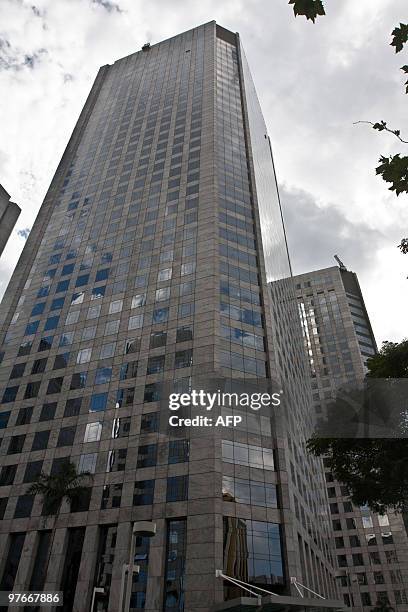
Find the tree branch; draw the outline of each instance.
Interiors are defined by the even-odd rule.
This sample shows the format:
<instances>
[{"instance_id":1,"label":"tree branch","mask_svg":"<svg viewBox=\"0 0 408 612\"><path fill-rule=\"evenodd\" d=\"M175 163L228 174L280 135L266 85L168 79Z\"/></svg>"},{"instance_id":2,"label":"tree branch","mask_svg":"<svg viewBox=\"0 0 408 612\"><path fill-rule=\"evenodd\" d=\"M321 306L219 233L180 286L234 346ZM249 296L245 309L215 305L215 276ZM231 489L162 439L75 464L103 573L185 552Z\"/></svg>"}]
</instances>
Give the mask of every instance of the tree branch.
<instances>
[{"instance_id":1,"label":"tree branch","mask_svg":"<svg viewBox=\"0 0 408 612\"><path fill-rule=\"evenodd\" d=\"M381 131L385 131L390 133L397 137L400 141L401 142L408 145L408 141L405 140L401 138L400 134L400 130L392 130L388 128L386 122L382 121L380 122L374 123L370 121L358 121L353 123L353 125L360 124L368 124L372 126L374 130Z\"/></svg>"}]
</instances>

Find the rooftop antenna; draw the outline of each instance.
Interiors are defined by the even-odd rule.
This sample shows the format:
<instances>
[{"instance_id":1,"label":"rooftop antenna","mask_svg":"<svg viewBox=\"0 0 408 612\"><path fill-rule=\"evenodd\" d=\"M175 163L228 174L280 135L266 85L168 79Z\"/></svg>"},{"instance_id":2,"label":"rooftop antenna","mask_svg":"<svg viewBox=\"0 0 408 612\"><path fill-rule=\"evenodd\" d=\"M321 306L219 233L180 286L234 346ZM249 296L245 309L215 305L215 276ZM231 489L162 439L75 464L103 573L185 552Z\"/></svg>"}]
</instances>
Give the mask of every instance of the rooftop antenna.
<instances>
[{"instance_id":1,"label":"rooftop antenna","mask_svg":"<svg viewBox=\"0 0 408 612\"><path fill-rule=\"evenodd\" d=\"M338 256L339 255L334 255L334 258L339 265L340 269L347 271L347 269L343 262L341 260Z\"/></svg>"}]
</instances>

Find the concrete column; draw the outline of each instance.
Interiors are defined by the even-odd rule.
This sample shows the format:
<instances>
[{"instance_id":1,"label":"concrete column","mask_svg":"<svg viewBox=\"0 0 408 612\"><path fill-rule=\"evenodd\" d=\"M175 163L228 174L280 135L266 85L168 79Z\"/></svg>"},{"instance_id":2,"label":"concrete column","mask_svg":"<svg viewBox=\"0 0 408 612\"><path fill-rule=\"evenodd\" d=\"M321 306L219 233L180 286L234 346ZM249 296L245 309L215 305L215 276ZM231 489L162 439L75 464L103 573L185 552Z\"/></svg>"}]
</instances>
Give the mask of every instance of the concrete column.
<instances>
[{"instance_id":1,"label":"concrete column","mask_svg":"<svg viewBox=\"0 0 408 612\"><path fill-rule=\"evenodd\" d=\"M90 608L92 596L96 562L99 539L98 536L98 525L93 525L86 528L78 577L73 612L82 612Z\"/></svg>"}]
</instances>

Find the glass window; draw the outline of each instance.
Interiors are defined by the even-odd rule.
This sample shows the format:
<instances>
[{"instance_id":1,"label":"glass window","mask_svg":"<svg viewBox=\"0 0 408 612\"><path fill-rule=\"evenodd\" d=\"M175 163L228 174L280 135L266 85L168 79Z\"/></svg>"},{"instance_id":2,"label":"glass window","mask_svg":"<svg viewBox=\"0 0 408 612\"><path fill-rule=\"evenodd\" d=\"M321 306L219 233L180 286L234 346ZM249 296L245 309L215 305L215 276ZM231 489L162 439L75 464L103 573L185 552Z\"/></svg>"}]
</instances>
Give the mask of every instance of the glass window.
<instances>
[{"instance_id":1,"label":"glass window","mask_svg":"<svg viewBox=\"0 0 408 612\"><path fill-rule=\"evenodd\" d=\"M14 518L26 518L31 516L32 509L34 501L34 495L23 495L18 497L16 506L14 514Z\"/></svg>"},{"instance_id":2,"label":"glass window","mask_svg":"<svg viewBox=\"0 0 408 612\"><path fill-rule=\"evenodd\" d=\"M65 322L65 325L71 325L77 323L77 322L79 319L80 312L79 310L77 311L69 312L67 315Z\"/></svg>"},{"instance_id":3,"label":"glass window","mask_svg":"<svg viewBox=\"0 0 408 612\"><path fill-rule=\"evenodd\" d=\"M104 384L110 382L112 374L112 368L107 367L103 367L96 370L95 380L95 384Z\"/></svg>"},{"instance_id":4,"label":"glass window","mask_svg":"<svg viewBox=\"0 0 408 612\"><path fill-rule=\"evenodd\" d=\"M100 314L101 309L101 305L100 304L98 305L89 307L87 313L87 319L91 319L98 318Z\"/></svg>"},{"instance_id":5,"label":"glass window","mask_svg":"<svg viewBox=\"0 0 408 612\"><path fill-rule=\"evenodd\" d=\"M58 377L49 380L46 394L60 393L61 392L64 378L62 377Z\"/></svg>"},{"instance_id":6,"label":"glass window","mask_svg":"<svg viewBox=\"0 0 408 612\"><path fill-rule=\"evenodd\" d=\"M125 341L124 354L128 355L132 353L138 353L140 348L140 338L129 338Z\"/></svg>"},{"instance_id":7,"label":"glass window","mask_svg":"<svg viewBox=\"0 0 408 612\"><path fill-rule=\"evenodd\" d=\"M61 428L58 437L57 443L57 447L68 446L73 446L76 432L76 426L67 427Z\"/></svg>"},{"instance_id":8,"label":"glass window","mask_svg":"<svg viewBox=\"0 0 408 612\"><path fill-rule=\"evenodd\" d=\"M41 381L37 381L33 382L29 382L26 386L25 394L24 395L24 399L29 399L37 397L40 389Z\"/></svg>"},{"instance_id":9,"label":"glass window","mask_svg":"<svg viewBox=\"0 0 408 612\"><path fill-rule=\"evenodd\" d=\"M180 304L178 310L178 318L182 318L194 315L194 303L187 303L185 304Z\"/></svg>"},{"instance_id":10,"label":"glass window","mask_svg":"<svg viewBox=\"0 0 408 612\"><path fill-rule=\"evenodd\" d=\"M167 287L156 290L155 300L156 302L163 301L164 301L170 298L170 287Z\"/></svg>"},{"instance_id":11,"label":"glass window","mask_svg":"<svg viewBox=\"0 0 408 612\"><path fill-rule=\"evenodd\" d=\"M146 445L141 445L138 449L137 468L141 468L155 466L157 461L157 444L150 444Z\"/></svg>"},{"instance_id":12,"label":"glass window","mask_svg":"<svg viewBox=\"0 0 408 612\"><path fill-rule=\"evenodd\" d=\"M95 394L91 396L89 411L92 412L102 411L106 409L108 394L106 393L101 393L99 394Z\"/></svg>"},{"instance_id":13,"label":"glass window","mask_svg":"<svg viewBox=\"0 0 408 612\"><path fill-rule=\"evenodd\" d=\"M110 321L106 323L105 328L104 335L106 336L118 333L120 324L120 320L113 320L115 321Z\"/></svg>"},{"instance_id":14,"label":"glass window","mask_svg":"<svg viewBox=\"0 0 408 612\"><path fill-rule=\"evenodd\" d=\"M181 351L177 351L175 354L175 368L180 368L191 367L193 362L193 354L192 349L188 349Z\"/></svg>"},{"instance_id":15,"label":"glass window","mask_svg":"<svg viewBox=\"0 0 408 612\"><path fill-rule=\"evenodd\" d=\"M160 282L166 281L171 279L172 275L172 268L166 268L159 271L157 280Z\"/></svg>"},{"instance_id":16,"label":"glass window","mask_svg":"<svg viewBox=\"0 0 408 612\"><path fill-rule=\"evenodd\" d=\"M85 294L86 293L82 291L73 294L71 300L71 305L78 305L82 303L83 303Z\"/></svg>"},{"instance_id":17,"label":"glass window","mask_svg":"<svg viewBox=\"0 0 408 612\"><path fill-rule=\"evenodd\" d=\"M70 281L71 280L68 279L58 282L56 289L56 293L64 292L68 289Z\"/></svg>"},{"instance_id":18,"label":"glass window","mask_svg":"<svg viewBox=\"0 0 408 612\"><path fill-rule=\"evenodd\" d=\"M188 475L181 476L176 476L167 478L167 485L166 500L167 502L182 501L187 500L188 496Z\"/></svg>"},{"instance_id":19,"label":"glass window","mask_svg":"<svg viewBox=\"0 0 408 612\"><path fill-rule=\"evenodd\" d=\"M364 529L365 528L371 528L373 527L373 523L372 518L371 516L362 516L362 521Z\"/></svg>"},{"instance_id":20,"label":"glass window","mask_svg":"<svg viewBox=\"0 0 408 612\"><path fill-rule=\"evenodd\" d=\"M4 429L7 427L10 414L11 414L11 411L8 411L0 413L0 429Z\"/></svg>"},{"instance_id":21,"label":"glass window","mask_svg":"<svg viewBox=\"0 0 408 612\"><path fill-rule=\"evenodd\" d=\"M15 475L17 470L17 465L6 465L1 468L0 477L0 486L5 486L12 485L14 482Z\"/></svg>"},{"instance_id":22,"label":"glass window","mask_svg":"<svg viewBox=\"0 0 408 612\"><path fill-rule=\"evenodd\" d=\"M87 372L85 371L83 372L78 372L73 374L71 378L70 389L71 390L73 390L85 388L87 379Z\"/></svg>"},{"instance_id":23,"label":"glass window","mask_svg":"<svg viewBox=\"0 0 408 612\"><path fill-rule=\"evenodd\" d=\"M168 464L173 464L185 462L189 461L189 440L173 440L169 442Z\"/></svg>"},{"instance_id":24,"label":"glass window","mask_svg":"<svg viewBox=\"0 0 408 612\"><path fill-rule=\"evenodd\" d=\"M34 437L32 444L31 451L40 450L47 448L50 432L49 430L42 430L44 431L39 431L35 432Z\"/></svg>"},{"instance_id":25,"label":"glass window","mask_svg":"<svg viewBox=\"0 0 408 612\"><path fill-rule=\"evenodd\" d=\"M72 331L70 332L65 332L65 333L61 335L59 345L60 347L69 345L73 343L74 336L74 332Z\"/></svg>"},{"instance_id":26,"label":"glass window","mask_svg":"<svg viewBox=\"0 0 408 612\"><path fill-rule=\"evenodd\" d=\"M82 275L78 276L76 282L75 287L80 287L88 284L89 280L89 274L84 274L86 275Z\"/></svg>"},{"instance_id":27,"label":"glass window","mask_svg":"<svg viewBox=\"0 0 408 612\"><path fill-rule=\"evenodd\" d=\"M144 402L149 402L160 401L161 395L161 388L158 383L150 383L152 384L148 384L145 386L144 397Z\"/></svg>"},{"instance_id":28,"label":"glass window","mask_svg":"<svg viewBox=\"0 0 408 612\"><path fill-rule=\"evenodd\" d=\"M30 315L31 317L42 314L44 310L45 306L45 302L40 302L42 303L37 303L33 308Z\"/></svg>"},{"instance_id":29,"label":"glass window","mask_svg":"<svg viewBox=\"0 0 408 612\"><path fill-rule=\"evenodd\" d=\"M165 358L164 354L163 355L157 356L149 357L147 365L147 374L153 374L163 372L164 368Z\"/></svg>"},{"instance_id":30,"label":"glass window","mask_svg":"<svg viewBox=\"0 0 408 612\"><path fill-rule=\"evenodd\" d=\"M101 286L93 289L91 293L91 300L99 299L104 297L106 288L106 286Z\"/></svg>"},{"instance_id":31,"label":"glass window","mask_svg":"<svg viewBox=\"0 0 408 612\"><path fill-rule=\"evenodd\" d=\"M24 445L26 436L23 433L22 435L12 436L10 440L7 453L8 455L12 454L16 454L22 452Z\"/></svg>"},{"instance_id":32,"label":"glass window","mask_svg":"<svg viewBox=\"0 0 408 612\"><path fill-rule=\"evenodd\" d=\"M150 348L157 348L165 345L167 340L167 332L163 331L158 331L160 332L155 332L151 333L150 338Z\"/></svg>"},{"instance_id":33,"label":"glass window","mask_svg":"<svg viewBox=\"0 0 408 612\"><path fill-rule=\"evenodd\" d=\"M186 325L178 328L176 334L176 343L180 342L189 341L193 339L193 326L191 325Z\"/></svg>"},{"instance_id":34,"label":"glass window","mask_svg":"<svg viewBox=\"0 0 408 612\"><path fill-rule=\"evenodd\" d=\"M29 407L25 407L21 408L20 409L18 413L15 425L17 426L22 425L29 424L31 421L32 416L33 412L33 408L34 407L30 406Z\"/></svg>"},{"instance_id":35,"label":"glass window","mask_svg":"<svg viewBox=\"0 0 408 612\"><path fill-rule=\"evenodd\" d=\"M98 441L101 439L102 427L102 423L100 422L91 422L93 423L88 423L86 426L84 437L84 442L93 442Z\"/></svg>"},{"instance_id":36,"label":"glass window","mask_svg":"<svg viewBox=\"0 0 408 612\"><path fill-rule=\"evenodd\" d=\"M143 293L142 294L138 294L132 297L131 305L131 309L143 306L146 304L146 295L147 294Z\"/></svg>"},{"instance_id":37,"label":"glass window","mask_svg":"<svg viewBox=\"0 0 408 612\"><path fill-rule=\"evenodd\" d=\"M389 520L388 515L384 514L386 515L378 515L378 520L379 526L385 527L389 526Z\"/></svg>"},{"instance_id":38,"label":"glass window","mask_svg":"<svg viewBox=\"0 0 408 612\"><path fill-rule=\"evenodd\" d=\"M80 364L89 362L91 358L92 350L91 348L87 348L79 350L77 357L77 363Z\"/></svg>"},{"instance_id":39,"label":"glass window","mask_svg":"<svg viewBox=\"0 0 408 612\"><path fill-rule=\"evenodd\" d=\"M18 355L16 356L21 356L29 354L31 350L32 345L32 341L26 341L22 343L21 343L19 348Z\"/></svg>"},{"instance_id":40,"label":"glass window","mask_svg":"<svg viewBox=\"0 0 408 612\"><path fill-rule=\"evenodd\" d=\"M106 358L113 357L115 352L116 343L114 342L102 345L100 355L100 359L104 359Z\"/></svg>"},{"instance_id":41,"label":"glass window","mask_svg":"<svg viewBox=\"0 0 408 612\"><path fill-rule=\"evenodd\" d=\"M90 472L88 473L94 474L96 469L97 453L91 453L89 454L82 454L79 459L79 463L78 468L79 473Z\"/></svg>"},{"instance_id":42,"label":"glass window","mask_svg":"<svg viewBox=\"0 0 408 612\"><path fill-rule=\"evenodd\" d=\"M154 490L155 480L144 480L135 482L134 487L133 502L133 506L144 505L149 505L153 503L154 494Z\"/></svg>"},{"instance_id":43,"label":"glass window","mask_svg":"<svg viewBox=\"0 0 408 612\"><path fill-rule=\"evenodd\" d=\"M4 392L3 394L2 403L10 403L15 401L18 392L19 386L14 386L12 387L7 387Z\"/></svg>"},{"instance_id":44,"label":"glass window","mask_svg":"<svg viewBox=\"0 0 408 612\"><path fill-rule=\"evenodd\" d=\"M167 307L165 308L155 309L153 312L153 324L166 322L168 318L169 312L169 308Z\"/></svg>"},{"instance_id":45,"label":"glass window","mask_svg":"<svg viewBox=\"0 0 408 612\"><path fill-rule=\"evenodd\" d=\"M137 376L138 363L137 361L133 361L124 364L121 366L120 375L120 380L124 380L133 378Z\"/></svg>"},{"instance_id":46,"label":"glass window","mask_svg":"<svg viewBox=\"0 0 408 612\"><path fill-rule=\"evenodd\" d=\"M64 304L65 299L64 297L60 297L53 300L50 307L50 310L57 310L62 308Z\"/></svg>"},{"instance_id":47,"label":"glass window","mask_svg":"<svg viewBox=\"0 0 408 612\"><path fill-rule=\"evenodd\" d=\"M109 269L103 269L98 271L95 278L95 282L97 282L108 279L109 274Z\"/></svg>"},{"instance_id":48,"label":"glass window","mask_svg":"<svg viewBox=\"0 0 408 612\"><path fill-rule=\"evenodd\" d=\"M57 405L57 402L54 402L50 403L46 403L42 406L39 419L40 422L49 420L53 420L54 418Z\"/></svg>"},{"instance_id":49,"label":"glass window","mask_svg":"<svg viewBox=\"0 0 408 612\"><path fill-rule=\"evenodd\" d=\"M114 300L116 301L112 301L109 306L109 314L113 314L116 313L121 312L123 305L123 300Z\"/></svg>"},{"instance_id":50,"label":"glass window","mask_svg":"<svg viewBox=\"0 0 408 612\"><path fill-rule=\"evenodd\" d=\"M64 417L78 416L80 412L82 402L82 398L71 398L66 401L66 403L64 413Z\"/></svg>"},{"instance_id":51,"label":"glass window","mask_svg":"<svg viewBox=\"0 0 408 612\"><path fill-rule=\"evenodd\" d=\"M157 412L152 412L154 413L150 413L142 415L141 419L140 434L148 433L157 432L159 423L159 416Z\"/></svg>"},{"instance_id":52,"label":"glass window","mask_svg":"<svg viewBox=\"0 0 408 612\"><path fill-rule=\"evenodd\" d=\"M129 330L138 329L142 327L143 325L143 315L138 315L130 317L129 316L128 329Z\"/></svg>"},{"instance_id":53,"label":"glass window","mask_svg":"<svg viewBox=\"0 0 408 612\"><path fill-rule=\"evenodd\" d=\"M66 368L68 365L70 353L61 353L63 354L56 355L54 362L53 368L54 370L62 368Z\"/></svg>"},{"instance_id":54,"label":"glass window","mask_svg":"<svg viewBox=\"0 0 408 612\"><path fill-rule=\"evenodd\" d=\"M40 359L36 359L33 363L31 371L31 374L34 374L43 373L45 370L47 362L47 358L44 358Z\"/></svg>"},{"instance_id":55,"label":"glass window","mask_svg":"<svg viewBox=\"0 0 408 612\"><path fill-rule=\"evenodd\" d=\"M36 332L39 326L40 320L29 323L26 327L24 336L25 335L34 335Z\"/></svg>"}]
</instances>

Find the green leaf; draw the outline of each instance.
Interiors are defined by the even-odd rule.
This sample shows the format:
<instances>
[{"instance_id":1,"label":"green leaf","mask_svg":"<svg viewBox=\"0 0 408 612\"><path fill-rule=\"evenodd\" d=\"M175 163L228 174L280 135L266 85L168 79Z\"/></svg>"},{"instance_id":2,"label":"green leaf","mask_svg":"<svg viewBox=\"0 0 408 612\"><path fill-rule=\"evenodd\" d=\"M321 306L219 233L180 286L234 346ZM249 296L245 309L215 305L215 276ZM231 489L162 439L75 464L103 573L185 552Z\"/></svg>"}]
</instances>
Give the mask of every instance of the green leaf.
<instances>
[{"instance_id":1,"label":"green leaf","mask_svg":"<svg viewBox=\"0 0 408 612\"><path fill-rule=\"evenodd\" d=\"M401 67L401 70L407 74L408 74L408 65L405 65ZM406 92L408 95L408 79L405 84L406 86Z\"/></svg>"},{"instance_id":2,"label":"green leaf","mask_svg":"<svg viewBox=\"0 0 408 612\"><path fill-rule=\"evenodd\" d=\"M408 193L408 157L406 156L401 157L399 153L393 156L387 157L382 156L379 160L380 164L376 169L376 174L381 175L384 181L391 184L388 190L395 191L397 196L401 193Z\"/></svg>"},{"instance_id":3,"label":"green leaf","mask_svg":"<svg viewBox=\"0 0 408 612\"><path fill-rule=\"evenodd\" d=\"M400 23L400 26L395 28L392 33L393 39L390 45L395 47L396 53L402 51L404 44L408 42L408 25L406 24Z\"/></svg>"},{"instance_id":4,"label":"green leaf","mask_svg":"<svg viewBox=\"0 0 408 612\"><path fill-rule=\"evenodd\" d=\"M408 254L408 238L403 238L398 246L398 247L401 251L402 254Z\"/></svg>"},{"instance_id":5,"label":"green leaf","mask_svg":"<svg viewBox=\"0 0 408 612\"><path fill-rule=\"evenodd\" d=\"M293 8L295 16L302 15L309 19L314 23L317 16L321 15L322 16L326 14L323 5L322 0L289 0L289 4L294 4Z\"/></svg>"},{"instance_id":6,"label":"green leaf","mask_svg":"<svg viewBox=\"0 0 408 612\"><path fill-rule=\"evenodd\" d=\"M381 131L385 130L387 126L386 122L382 121L380 122L378 122L373 125L373 129L380 131Z\"/></svg>"}]
</instances>

